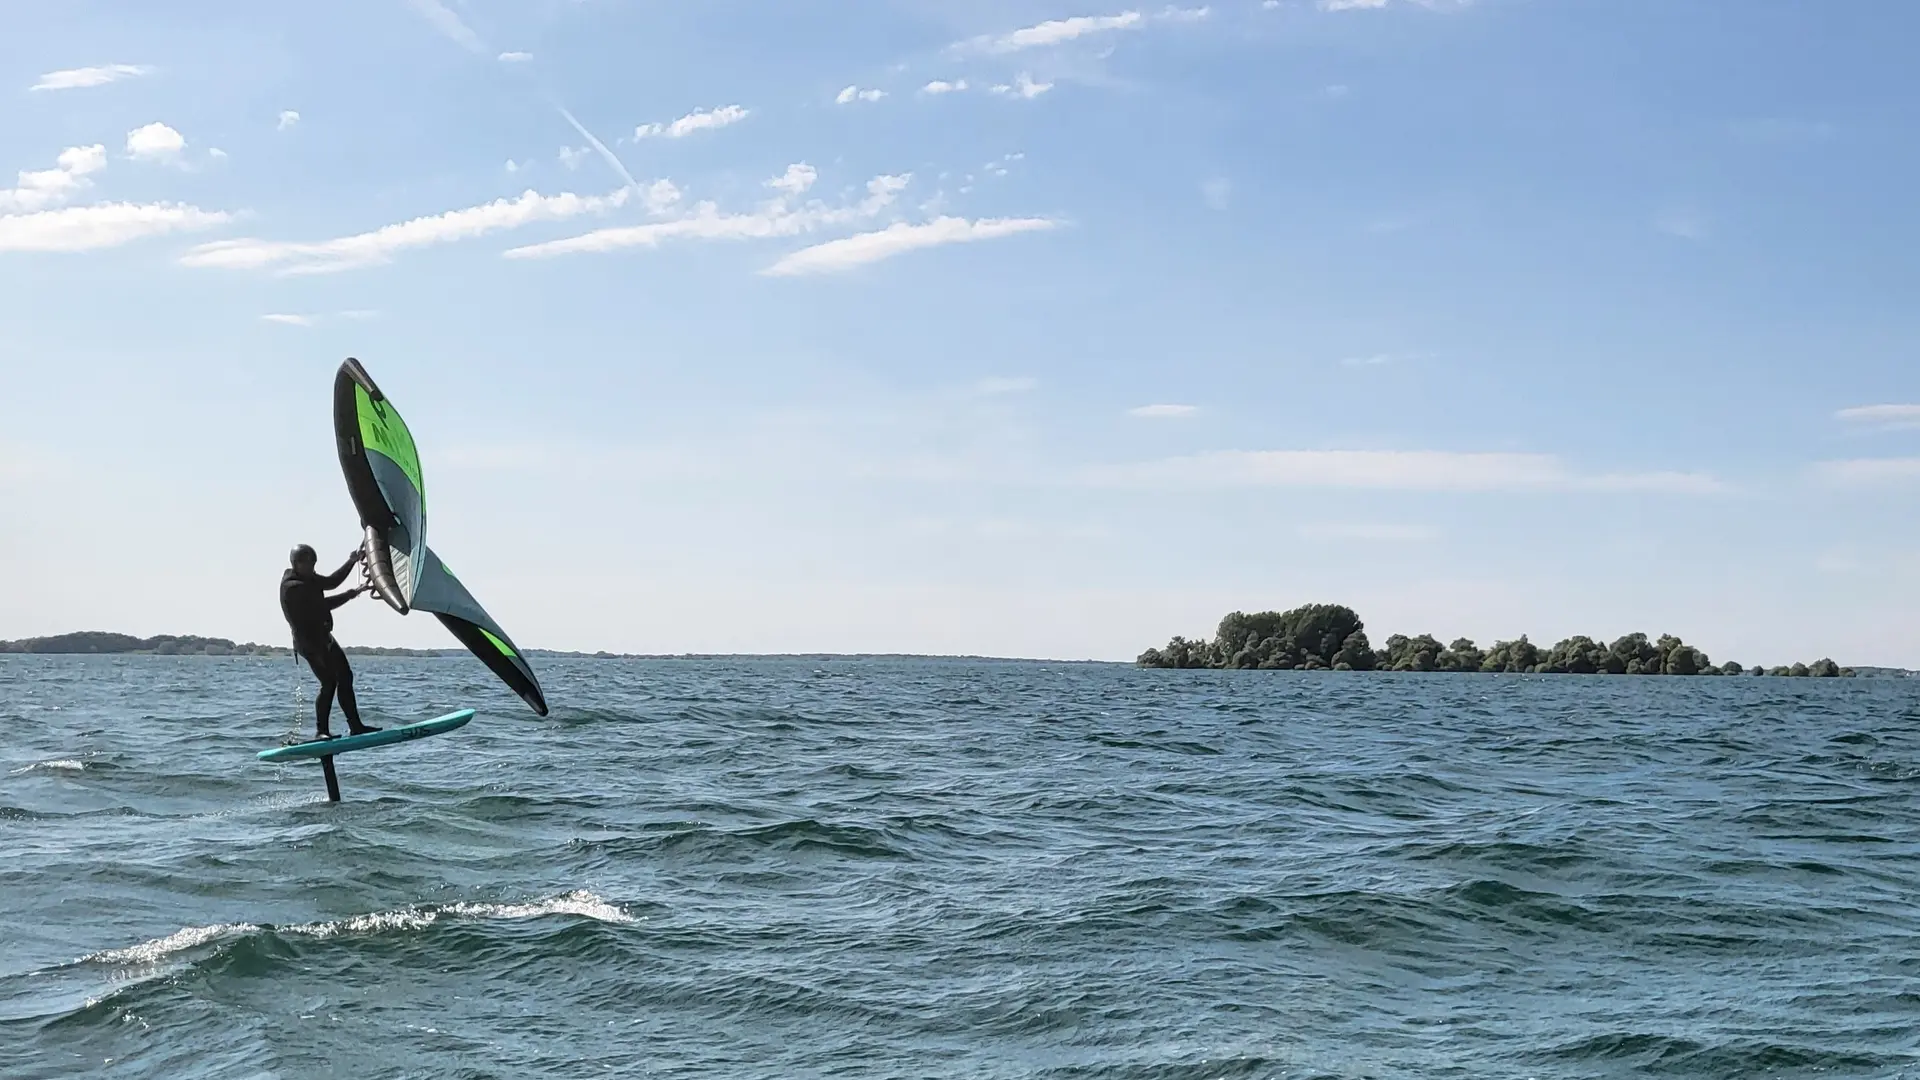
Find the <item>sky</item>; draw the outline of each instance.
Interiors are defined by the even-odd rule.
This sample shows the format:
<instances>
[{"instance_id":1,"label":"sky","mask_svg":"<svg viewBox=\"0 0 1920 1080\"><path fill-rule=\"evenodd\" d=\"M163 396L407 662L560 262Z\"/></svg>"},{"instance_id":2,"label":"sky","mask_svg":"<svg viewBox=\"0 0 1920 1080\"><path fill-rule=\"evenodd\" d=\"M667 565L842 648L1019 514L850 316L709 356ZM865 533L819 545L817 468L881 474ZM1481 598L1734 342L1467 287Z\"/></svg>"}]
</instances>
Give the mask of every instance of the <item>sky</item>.
<instances>
[{"instance_id":1,"label":"sky","mask_svg":"<svg viewBox=\"0 0 1920 1080\"><path fill-rule=\"evenodd\" d=\"M1920 71L1910 62L1920 5L1716 0L1230 0L1181 7L1022 0L346 0L321 6L75 2L11 10L0 54L0 639L91 629L284 640L274 585L295 542L339 561L360 539L331 440L330 383L343 357L358 357L409 420L423 457L432 545L524 647L651 652L887 651L1125 660L1175 634L1205 638L1223 614L1333 601L1357 608L1377 643L1395 631L1492 640L1675 632L1721 661L1920 665ZM436 623L365 600L340 612L348 644L451 645Z\"/></svg>"}]
</instances>

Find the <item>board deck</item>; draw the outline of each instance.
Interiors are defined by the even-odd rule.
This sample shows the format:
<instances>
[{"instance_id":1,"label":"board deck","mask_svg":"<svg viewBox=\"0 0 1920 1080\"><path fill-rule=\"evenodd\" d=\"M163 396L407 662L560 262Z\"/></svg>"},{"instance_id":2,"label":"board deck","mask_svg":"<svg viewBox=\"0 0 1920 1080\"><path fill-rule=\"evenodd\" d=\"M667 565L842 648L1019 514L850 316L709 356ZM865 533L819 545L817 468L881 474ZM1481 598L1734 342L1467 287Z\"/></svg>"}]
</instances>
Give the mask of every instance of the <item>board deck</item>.
<instances>
[{"instance_id":1,"label":"board deck","mask_svg":"<svg viewBox=\"0 0 1920 1080\"><path fill-rule=\"evenodd\" d=\"M331 757L339 754L418 739L455 730L467 724L475 714L474 709L463 709L440 717L408 725L363 734L324 740L312 740L262 751L257 755L260 760L268 762Z\"/></svg>"}]
</instances>

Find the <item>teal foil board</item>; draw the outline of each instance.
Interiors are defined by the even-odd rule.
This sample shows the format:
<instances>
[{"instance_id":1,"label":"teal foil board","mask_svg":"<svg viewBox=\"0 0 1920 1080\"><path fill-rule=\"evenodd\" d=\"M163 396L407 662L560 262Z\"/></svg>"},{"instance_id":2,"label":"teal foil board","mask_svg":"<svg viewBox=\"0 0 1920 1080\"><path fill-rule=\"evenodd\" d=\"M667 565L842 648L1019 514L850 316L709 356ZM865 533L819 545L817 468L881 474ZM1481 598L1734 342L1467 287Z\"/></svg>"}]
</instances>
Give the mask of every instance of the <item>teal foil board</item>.
<instances>
[{"instance_id":1,"label":"teal foil board","mask_svg":"<svg viewBox=\"0 0 1920 1080\"><path fill-rule=\"evenodd\" d=\"M466 725L475 715L474 709L464 709L436 718L404 726L334 739L302 742L259 752L258 759L269 762L329 757L344 753L414 740L455 730Z\"/></svg>"}]
</instances>

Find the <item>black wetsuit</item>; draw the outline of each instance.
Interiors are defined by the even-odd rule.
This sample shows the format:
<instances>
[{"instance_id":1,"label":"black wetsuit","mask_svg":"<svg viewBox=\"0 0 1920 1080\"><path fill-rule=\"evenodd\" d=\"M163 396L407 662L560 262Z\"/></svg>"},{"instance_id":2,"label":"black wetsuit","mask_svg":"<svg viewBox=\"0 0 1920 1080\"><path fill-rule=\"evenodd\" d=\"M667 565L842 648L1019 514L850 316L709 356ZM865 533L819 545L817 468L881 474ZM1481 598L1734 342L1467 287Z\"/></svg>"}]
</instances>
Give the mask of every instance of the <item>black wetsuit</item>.
<instances>
[{"instance_id":1,"label":"black wetsuit","mask_svg":"<svg viewBox=\"0 0 1920 1080\"><path fill-rule=\"evenodd\" d=\"M353 676L346 655L332 635L332 611L357 595L351 592L329 597L325 591L341 584L356 562L352 558L336 572L326 576L287 569L280 584L280 605L293 633L294 649L306 662L321 683L316 702L316 732L321 737L330 736L329 723L332 703L337 691L341 707L348 720L350 732L363 730L353 689Z\"/></svg>"}]
</instances>

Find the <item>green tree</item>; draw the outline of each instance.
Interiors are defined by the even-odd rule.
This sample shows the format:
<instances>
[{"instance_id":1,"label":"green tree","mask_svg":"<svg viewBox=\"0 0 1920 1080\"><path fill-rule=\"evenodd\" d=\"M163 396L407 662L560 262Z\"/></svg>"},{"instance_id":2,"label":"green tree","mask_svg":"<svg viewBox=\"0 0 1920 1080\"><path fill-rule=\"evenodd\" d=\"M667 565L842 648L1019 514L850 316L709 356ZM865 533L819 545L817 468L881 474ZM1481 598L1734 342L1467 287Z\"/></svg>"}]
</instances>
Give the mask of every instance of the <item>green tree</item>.
<instances>
[{"instance_id":1,"label":"green tree","mask_svg":"<svg viewBox=\"0 0 1920 1080\"><path fill-rule=\"evenodd\" d=\"M1519 673L1532 672L1543 659L1540 650L1528 640L1527 635L1521 635L1516 641L1497 641L1487 654L1482 664L1482 671Z\"/></svg>"},{"instance_id":2,"label":"green tree","mask_svg":"<svg viewBox=\"0 0 1920 1080\"><path fill-rule=\"evenodd\" d=\"M1443 671L1456 672L1479 672L1485 660L1485 653L1472 640L1463 637L1453 641L1441 655L1439 669Z\"/></svg>"}]
</instances>

